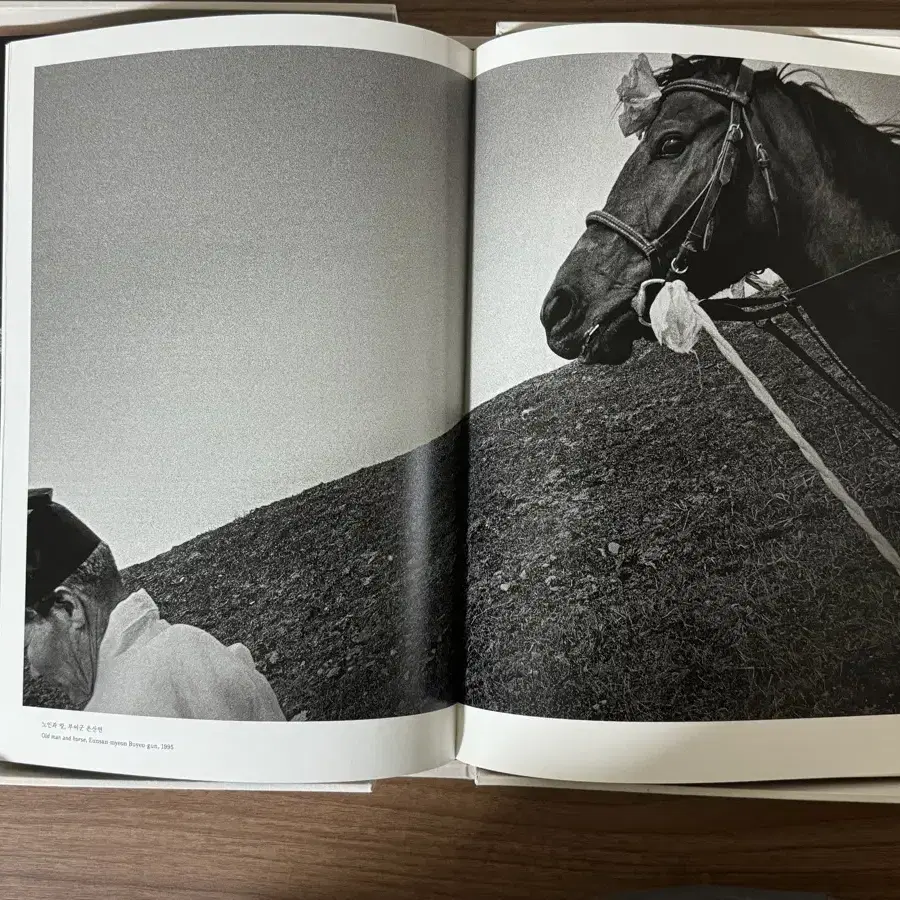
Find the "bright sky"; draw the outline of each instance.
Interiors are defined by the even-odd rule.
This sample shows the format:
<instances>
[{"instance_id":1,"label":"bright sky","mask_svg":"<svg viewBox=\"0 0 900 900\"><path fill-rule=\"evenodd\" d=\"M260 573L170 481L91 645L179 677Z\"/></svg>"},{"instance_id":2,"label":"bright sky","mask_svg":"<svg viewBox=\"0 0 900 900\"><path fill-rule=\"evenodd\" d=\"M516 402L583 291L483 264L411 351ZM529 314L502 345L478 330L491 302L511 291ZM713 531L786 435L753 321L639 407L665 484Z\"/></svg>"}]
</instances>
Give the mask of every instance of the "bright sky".
<instances>
[{"instance_id":1,"label":"bright sky","mask_svg":"<svg viewBox=\"0 0 900 900\"><path fill-rule=\"evenodd\" d=\"M632 63L632 54L567 56L527 61L489 71L477 79L477 139L473 310L470 402L473 407L522 381L566 363L548 349L538 315L542 301L560 266L583 231L586 213L604 206L608 192L638 139L623 137L617 123L615 88ZM900 120L900 94L897 77L819 69L831 89L871 121ZM671 57L648 55L654 69L671 63Z\"/></svg>"},{"instance_id":2,"label":"bright sky","mask_svg":"<svg viewBox=\"0 0 900 900\"><path fill-rule=\"evenodd\" d=\"M464 283L468 81L433 64L379 53L321 48L230 48L179 53L159 53L44 68L36 78L31 486L48 485L110 543L121 566L140 561L259 506L415 447L449 428L460 416Z\"/></svg>"}]
</instances>

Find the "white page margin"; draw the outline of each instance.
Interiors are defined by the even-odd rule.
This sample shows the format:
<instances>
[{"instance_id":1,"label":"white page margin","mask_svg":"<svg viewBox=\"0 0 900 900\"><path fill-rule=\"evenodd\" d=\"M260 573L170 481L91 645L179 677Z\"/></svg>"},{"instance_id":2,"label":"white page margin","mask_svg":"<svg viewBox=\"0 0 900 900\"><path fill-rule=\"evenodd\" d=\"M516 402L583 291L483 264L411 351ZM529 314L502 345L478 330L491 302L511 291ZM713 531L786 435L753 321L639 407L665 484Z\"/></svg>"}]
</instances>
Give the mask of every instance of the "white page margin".
<instances>
[{"instance_id":1,"label":"white page margin","mask_svg":"<svg viewBox=\"0 0 900 900\"><path fill-rule=\"evenodd\" d=\"M7 52L16 67L17 79L21 78L21 68L157 52L243 46L316 46L366 50L414 58L446 67L466 77L472 77L473 52L451 38L416 27L369 19L308 14L270 14L238 15L141 23L46 36L14 43Z\"/></svg>"},{"instance_id":2,"label":"white page margin","mask_svg":"<svg viewBox=\"0 0 900 900\"><path fill-rule=\"evenodd\" d=\"M493 39L475 50L475 77L493 69L523 61L548 57L584 54L642 52L648 53L707 54L737 58L761 59L885 74L900 74L900 54L892 47L781 33L709 26L665 25L638 23L611 24L593 23L532 28Z\"/></svg>"},{"instance_id":3,"label":"white page margin","mask_svg":"<svg viewBox=\"0 0 900 900\"><path fill-rule=\"evenodd\" d=\"M699 784L900 776L900 715L718 722L610 722L544 718L507 714L463 705L459 712L457 759L470 765L512 775L572 782L603 782L613 784Z\"/></svg>"}]
</instances>

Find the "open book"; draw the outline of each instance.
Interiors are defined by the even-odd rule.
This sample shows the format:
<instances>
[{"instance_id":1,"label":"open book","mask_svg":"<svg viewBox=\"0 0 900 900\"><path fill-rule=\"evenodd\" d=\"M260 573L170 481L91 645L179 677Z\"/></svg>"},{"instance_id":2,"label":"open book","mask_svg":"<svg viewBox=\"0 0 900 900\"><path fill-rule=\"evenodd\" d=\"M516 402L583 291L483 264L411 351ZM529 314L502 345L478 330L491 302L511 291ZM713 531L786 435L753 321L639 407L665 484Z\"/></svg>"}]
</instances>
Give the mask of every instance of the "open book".
<instances>
[{"instance_id":1,"label":"open book","mask_svg":"<svg viewBox=\"0 0 900 900\"><path fill-rule=\"evenodd\" d=\"M692 324L660 318L669 283L682 282L771 393L890 550L900 539L894 252L900 247L899 152L889 122L898 112L900 50L791 36L684 26L572 26L513 33L472 50L438 34L374 20L270 15L156 22L12 42L7 49L0 532L0 756L11 762L159 778L272 783L359 781L429 770L451 761L534 778L637 784L685 784L887 776L900 774L900 677L897 664L898 573L712 341L703 336L676 355L656 338Z\"/></svg>"}]
</instances>

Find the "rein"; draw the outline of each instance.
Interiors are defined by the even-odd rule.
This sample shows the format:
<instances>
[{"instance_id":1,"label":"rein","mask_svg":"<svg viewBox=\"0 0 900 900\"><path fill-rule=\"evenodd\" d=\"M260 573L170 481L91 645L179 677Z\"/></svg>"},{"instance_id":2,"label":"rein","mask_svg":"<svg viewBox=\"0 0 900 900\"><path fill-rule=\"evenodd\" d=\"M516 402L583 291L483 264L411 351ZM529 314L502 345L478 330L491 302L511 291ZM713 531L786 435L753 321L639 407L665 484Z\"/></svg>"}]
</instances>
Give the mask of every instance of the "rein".
<instances>
[{"instance_id":1,"label":"rein","mask_svg":"<svg viewBox=\"0 0 900 900\"><path fill-rule=\"evenodd\" d=\"M893 260L900 262L900 248L846 269L826 278L794 290L785 289L777 295L743 299L737 302L733 299L713 298L702 301L701 305L718 320L751 322L775 338L843 397L862 415L896 446L900 449L900 416L865 386L837 355L800 306L800 296L873 264ZM779 325L774 317L788 314L807 334L853 387L867 402L868 407Z\"/></svg>"},{"instance_id":2,"label":"rein","mask_svg":"<svg viewBox=\"0 0 900 900\"><path fill-rule=\"evenodd\" d=\"M770 203L776 236L780 236L779 200L771 175L771 158L751 128L750 115L754 71L741 63L733 90L710 81L694 78L679 79L664 86L661 91L662 98L677 91L697 91L730 103L729 122L710 178L702 190L670 226L655 238L649 240L632 226L605 210L597 210L588 214L585 224L605 226L635 247L649 262L652 275L651 282L662 283L681 278L688 270L691 256L710 249L716 207L723 190L733 179L739 149L746 136L753 148L752 156L762 175ZM796 289L783 291L775 297L746 298L741 300L718 298L701 301L701 306L720 320L753 322L776 339L846 399L896 446L900 449L900 417L866 387L841 360L799 307L799 296L869 265L895 256L900 261L900 248ZM816 343L876 412L869 408L775 322L775 316L790 315ZM692 215L692 221L667 269L662 261L665 250ZM642 290L643 299L637 312L642 324L648 325L646 317L651 300Z\"/></svg>"}]
</instances>

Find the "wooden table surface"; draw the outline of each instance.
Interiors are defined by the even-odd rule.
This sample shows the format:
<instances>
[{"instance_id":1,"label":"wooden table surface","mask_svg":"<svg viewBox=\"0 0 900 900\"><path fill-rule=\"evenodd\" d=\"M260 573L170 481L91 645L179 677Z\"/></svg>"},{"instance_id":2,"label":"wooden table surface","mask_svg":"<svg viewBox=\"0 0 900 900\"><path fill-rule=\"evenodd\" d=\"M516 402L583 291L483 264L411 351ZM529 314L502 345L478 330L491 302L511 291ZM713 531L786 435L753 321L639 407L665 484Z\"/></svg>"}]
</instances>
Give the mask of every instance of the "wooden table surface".
<instances>
[{"instance_id":1,"label":"wooden table surface","mask_svg":"<svg viewBox=\"0 0 900 900\"><path fill-rule=\"evenodd\" d=\"M468 783L409 780L382 782L371 795L330 795L108 790L3 789L0 818L0 898L179 900L183 898L304 898L425 897L595 898L612 891L676 884L713 883L829 892L841 898L900 898L900 807L889 806L659 797L541 789L477 788Z\"/></svg>"},{"instance_id":2,"label":"wooden table surface","mask_svg":"<svg viewBox=\"0 0 900 900\"><path fill-rule=\"evenodd\" d=\"M601 897L609 891L706 882L831 893L841 898L900 898L900 806L720 800L546 790L476 788L468 783L404 780L381 783L372 795L333 795L36 789L4 789L0 806L0 900L35 898L158 900L174 898L328 898L465 896L518 898ZM488 34L497 19L583 20L588 19L900 27L900 0L729 0L700 2L667 0L577 2L396 0L402 21L454 34Z\"/></svg>"},{"instance_id":3,"label":"wooden table surface","mask_svg":"<svg viewBox=\"0 0 900 900\"><path fill-rule=\"evenodd\" d=\"M828 891L839 897L871 900L899 896L900 807L652 797L575 791L476 788L469 784L411 780L381 783L372 795L327 795L96 790L4 789L0 818L0 898L124 898L150 900L177 898L312 898L415 897L593 898L606 892L672 884L713 883Z\"/></svg>"},{"instance_id":4,"label":"wooden table surface","mask_svg":"<svg viewBox=\"0 0 900 900\"><path fill-rule=\"evenodd\" d=\"M496 21L639 21L705 24L729 24L847 26L878 28L900 28L900 2L896 0L743 0L606 0L504 0L448 2L444 0L394 0L401 22L456 35L492 35Z\"/></svg>"}]
</instances>

